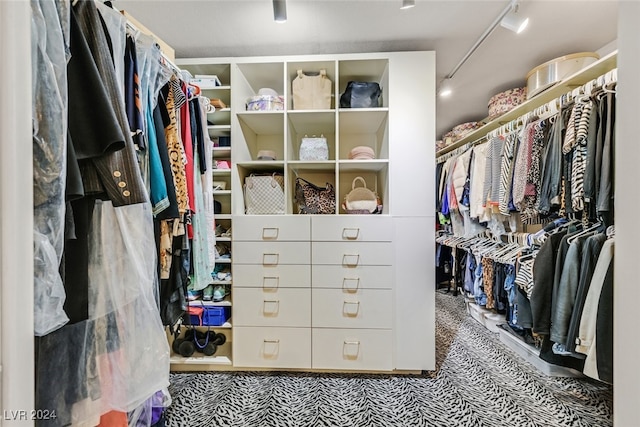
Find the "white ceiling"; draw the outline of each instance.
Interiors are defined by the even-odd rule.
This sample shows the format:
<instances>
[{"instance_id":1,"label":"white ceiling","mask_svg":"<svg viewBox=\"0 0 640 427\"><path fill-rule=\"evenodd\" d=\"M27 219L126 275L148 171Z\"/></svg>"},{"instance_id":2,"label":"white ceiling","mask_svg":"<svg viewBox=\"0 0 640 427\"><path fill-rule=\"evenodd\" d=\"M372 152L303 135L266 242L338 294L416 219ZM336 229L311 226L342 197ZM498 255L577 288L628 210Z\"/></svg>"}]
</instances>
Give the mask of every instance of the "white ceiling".
<instances>
[{"instance_id":1,"label":"white ceiling","mask_svg":"<svg viewBox=\"0 0 640 427\"><path fill-rule=\"evenodd\" d=\"M126 10L176 50L176 58L315 54L423 50L436 51L437 81L441 81L464 56L474 43L508 4L509 0L416 0L416 7L400 11L401 0L287 0L288 21L282 25L274 22L271 0L203 0L198 1L140 0L118 0L113 3L116 8ZM586 51L606 53L614 48L617 35L617 0L522 0L519 13L530 18L529 27L519 35L498 26L456 74L451 82L455 90L452 97L437 99L436 139L459 123L482 120L488 115L487 102L492 95L507 89L526 85L525 78L528 71L545 61L567 54Z\"/></svg>"}]
</instances>

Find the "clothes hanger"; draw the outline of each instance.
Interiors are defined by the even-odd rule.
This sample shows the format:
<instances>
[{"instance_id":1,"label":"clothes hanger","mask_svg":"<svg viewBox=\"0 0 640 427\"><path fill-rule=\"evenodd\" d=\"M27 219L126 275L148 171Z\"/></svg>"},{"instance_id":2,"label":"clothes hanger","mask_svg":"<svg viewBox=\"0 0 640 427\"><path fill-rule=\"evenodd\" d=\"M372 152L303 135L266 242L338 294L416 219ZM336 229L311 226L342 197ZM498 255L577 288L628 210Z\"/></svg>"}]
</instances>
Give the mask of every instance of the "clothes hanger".
<instances>
[{"instance_id":1,"label":"clothes hanger","mask_svg":"<svg viewBox=\"0 0 640 427\"><path fill-rule=\"evenodd\" d=\"M598 231L598 230L602 225L603 224L599 221L587 228L568 238L567 242L570 244L578 238L590 234L590 233Z\"/></svg>"}]
</instances>

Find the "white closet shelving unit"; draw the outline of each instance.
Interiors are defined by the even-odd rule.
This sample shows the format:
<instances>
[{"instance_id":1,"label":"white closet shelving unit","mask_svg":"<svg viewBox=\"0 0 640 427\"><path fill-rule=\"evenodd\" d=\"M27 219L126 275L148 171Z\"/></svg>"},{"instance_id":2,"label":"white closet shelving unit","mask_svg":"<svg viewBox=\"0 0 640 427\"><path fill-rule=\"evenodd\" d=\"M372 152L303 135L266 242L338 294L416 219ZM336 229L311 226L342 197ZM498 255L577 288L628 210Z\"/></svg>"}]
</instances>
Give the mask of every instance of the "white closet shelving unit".
<instances>
[{"instance_id":1,"label":"white closet shelving unit","mask_svg":"<svg viewBox=\"0 0 640 427\"><path fill-rule=\"evenodd\" d=\"M231 171L214 171L214 178L227 180L227 189L214 195L222 203L223 215L216 215L216 220L232 226L232 317L221 356L191 360L174 358L172 369L280 369L381 372L430 370L435 367L434 257L434 178L430 165L434 164L435 116L435 56L433 52L396 52L384 53L272 57L183 59L175 62L193 74L216 74L225 85L203 95L223 99L230 111L215 111L209 130L211 137L222 131L231 136L231 149L215 149L215 158L231 160ZM272 171L284 174L286 206L284 215L245 215L243 184L247 175ZM290 85L299 69L316 72L324 68L333 84L333 97L329 110L294 110ZM298 176L323 187L328 182L336 188L336 212L332 215L298 215L294 201L295 181ZM340 207L356 176L362 176L370 188L376 188L384 206L382 215L346 215ZM339 108L339 96L350 80L379 82L382 91L380 107L359 109ZM298 157L300 141L306 135L325 135L329 146L328 161L301 161ZM246 111L246 99L257 94L261 88L270 88L284 96L285 105L282 111ZM360 144L372 147L377 157L373 160L348 160L349 151ZM276 161L256 160L259 150L275 151Z\"/></svg>"}]
</instances>

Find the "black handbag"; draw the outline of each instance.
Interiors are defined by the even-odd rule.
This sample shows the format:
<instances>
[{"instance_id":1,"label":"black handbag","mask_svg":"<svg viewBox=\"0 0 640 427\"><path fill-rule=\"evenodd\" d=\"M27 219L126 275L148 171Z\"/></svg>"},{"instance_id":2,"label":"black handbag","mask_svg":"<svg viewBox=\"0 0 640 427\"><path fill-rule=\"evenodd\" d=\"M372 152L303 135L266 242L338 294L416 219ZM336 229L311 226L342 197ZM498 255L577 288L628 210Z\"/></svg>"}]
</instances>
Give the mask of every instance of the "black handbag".
<instances>
[{"instance_id":1,"label":"black handbag","mask_svg":"<svg viewBox=\"0 0 640 427\"><path fill-rule=\"evenodd\" d=\"M379 106L379 99L382 91L378 83L374 82L363 82L349 81L344 93L340 97L340 108L375 108Z\"/></svg>"}]
</instances>

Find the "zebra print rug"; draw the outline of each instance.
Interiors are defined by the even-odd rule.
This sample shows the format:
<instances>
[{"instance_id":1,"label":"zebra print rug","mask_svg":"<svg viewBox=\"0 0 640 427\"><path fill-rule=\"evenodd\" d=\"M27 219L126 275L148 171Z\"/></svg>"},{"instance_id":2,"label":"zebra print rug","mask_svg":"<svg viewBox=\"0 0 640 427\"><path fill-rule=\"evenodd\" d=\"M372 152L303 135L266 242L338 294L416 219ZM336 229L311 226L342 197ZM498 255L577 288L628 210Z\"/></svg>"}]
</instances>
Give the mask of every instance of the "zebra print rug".
<instances>
[{"instance_id":1,"label":"zebra print rug","mask_svg":"<svg viewBox=\"0 0 640 427\"><path fill-rule=\"evenodd\" d=\"M436 370L419 375L365 375L310 373L255 372L172 373L170 391L174 403L166 411L168 427L204 427L225 426L244 427L333 427L484 426L507 427L595 426L604 427L612 425L612 387L591 379L559 378L546 377L500 342L499 338L467 316L462 297L436 293Z\"/></svg>"}]
</instances>

